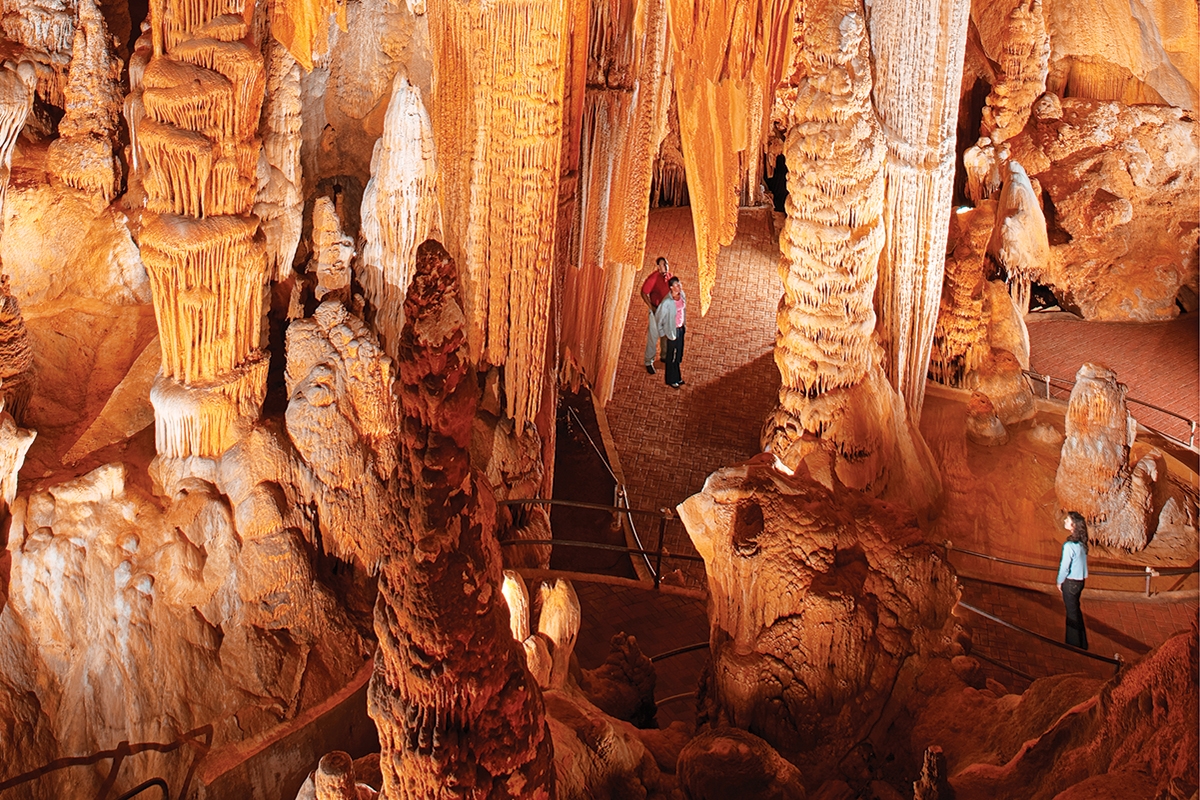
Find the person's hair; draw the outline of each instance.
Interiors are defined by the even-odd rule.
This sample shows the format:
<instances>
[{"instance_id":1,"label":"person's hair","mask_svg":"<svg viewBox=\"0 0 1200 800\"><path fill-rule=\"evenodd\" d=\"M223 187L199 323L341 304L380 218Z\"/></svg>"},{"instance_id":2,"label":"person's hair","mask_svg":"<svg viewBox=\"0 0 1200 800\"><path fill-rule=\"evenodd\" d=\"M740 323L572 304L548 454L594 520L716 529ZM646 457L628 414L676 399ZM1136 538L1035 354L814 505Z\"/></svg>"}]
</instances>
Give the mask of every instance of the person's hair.
<instances>
[{"instance_id":1,"label":"person's hair","mask_svg":"<svg viewBox=\"0 0 1200 800\"><path fill-rule=\"evenodd\" d=\"M1086 550L1088 543L1088 537L1086 521L1082 515L1075 511L1069 511L1066 518L1070 521L1072 528L1072 532L1067 536L1067 541L1076 542L1082 544Z\"/></svg>"},{"instance_id":2,"label":"person's hair","mask_svg":"<svg viewBox=\"0 0 1200 800\"><path fill-rule=\"evenodd\" d=\"M681 283L679 278L673 276L668 282L668 287Z\"/></svg>"},{"instance_id":3,"label":"person's hair","mask_svg":"<svg viewBox=\"0 0 1200 800\"><path fill-rule=\"evenodd\" d=\"M655 265L664 266L668 265L668 260L664 257L661 256L656 259Z\"/></svg>"}]
</instances>

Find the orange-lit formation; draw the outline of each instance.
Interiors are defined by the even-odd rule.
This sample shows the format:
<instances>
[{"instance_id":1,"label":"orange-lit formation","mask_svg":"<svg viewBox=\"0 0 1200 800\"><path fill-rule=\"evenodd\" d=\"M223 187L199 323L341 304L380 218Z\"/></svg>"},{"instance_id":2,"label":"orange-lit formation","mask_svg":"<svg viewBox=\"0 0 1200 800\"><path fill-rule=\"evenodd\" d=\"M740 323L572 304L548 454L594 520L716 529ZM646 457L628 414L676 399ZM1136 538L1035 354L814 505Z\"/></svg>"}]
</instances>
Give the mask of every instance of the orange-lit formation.
<instances>
[{"instance_id":1,"label":"orange-lit formation","mask_svg":"<svg viewBox=\"0 0 1200 800\"><path fill-rule=\"evenodd\" d=\"M1200 660L1194 624L1198 503L1194 318L1200 304L1200 57L1195 3L1045 0L0 0L0 798L125 797L156 788L181 799L742 798L1191 798L1200 784ZM1081 602L1093 649L1057 644L1082 563L1058 559L1079 550L1091 561Z\"/></svg>"}]
</instances>

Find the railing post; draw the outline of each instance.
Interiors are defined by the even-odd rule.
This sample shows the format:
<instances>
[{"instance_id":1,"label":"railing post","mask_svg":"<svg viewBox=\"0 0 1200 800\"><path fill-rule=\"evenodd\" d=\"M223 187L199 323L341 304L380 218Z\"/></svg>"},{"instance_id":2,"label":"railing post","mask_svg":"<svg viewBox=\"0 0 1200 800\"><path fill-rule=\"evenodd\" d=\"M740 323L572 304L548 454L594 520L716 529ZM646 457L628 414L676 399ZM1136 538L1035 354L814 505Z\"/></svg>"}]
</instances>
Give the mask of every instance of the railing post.
<instances>
[{"instance_id":1,"label":"railing post","mask_svg":"<svg viewBox=\"0 0 1200 800\"><path fill-rule=\"evenodd\" d=\"M1151 567L1146 565L1145 569L1146 575L1146 586L1145 591L1146 597L1151 597L1151 577L1160 577L1160 573Z\"/></svg>"},{"instance_id":2,"label":"railing post","mask_svg":"<svg viewBox=\"0 0 1200 800\"><path fill-rule=\"evenodd\" d=\"M1051 395L1050 376L1048 375L1043 375L1045 385L1046 397L1048 399L1050 399Z\"/></svg>"},{"instance_id":3,"label":"railing post","mask_svg":"<svg viewBox=\"0 0 1200 800\"><path fill-rule=\"evenodd\" d=\"M1195 448L1196 437L1197 423L1194 419L1190 424L1191 432L1189 443L1189 448Z\"/></svg>"},{"instance_id":4,"label":"railing post","mask_svg":"<svg viewBox=\"0 0 1200 800\"><path fill-rule=\"evenodd\" d=\"M656 552L656 560L654 570L654 586L656 590L659 588L661 577L661 568L663 553L665 534L665 530L670 511L665 508L659 509L662 513L660 519Z\"/></svg>"}]
</instances>

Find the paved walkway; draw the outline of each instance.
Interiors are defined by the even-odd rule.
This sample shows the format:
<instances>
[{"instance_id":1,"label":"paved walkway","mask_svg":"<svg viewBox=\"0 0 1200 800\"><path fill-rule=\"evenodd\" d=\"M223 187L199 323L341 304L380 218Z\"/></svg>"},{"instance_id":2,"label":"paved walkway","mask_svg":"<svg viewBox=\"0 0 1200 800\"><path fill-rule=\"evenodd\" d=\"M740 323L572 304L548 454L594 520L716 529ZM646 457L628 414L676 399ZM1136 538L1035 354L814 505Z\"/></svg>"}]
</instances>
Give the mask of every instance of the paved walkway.
<instances>
[{"instance_id":1,"label":"paved walkway","mask_svg":"<svg viewBox=\"0 0 1200 800\"><path fill-rule=\"evenodd\" d=\"M613 398L606 410L634 508L671 507L700 489L710 472L756 453L761 424L776 402L779 380L772 356L779 288L777 241L766 216L744 211L737 240L721 253L712 309L700 318L690 211L685 208L651 211L646 254L647 271L658 255L667 255L694 302L689 308L683 374L687 383L680 391L665 387L662 372L649 377L642 367L645 329L645 309L635 297L631 304ZM1196 414L1196 316L1177 321L1143 326L1114 326L1059 319L1036 320L1030 325L1035 370L1072 378L1078 365L1098 352L1131 388L1131 395L1186 413ZM584 626L576 649L582 666L592 669L604 659L611 635L623 630L636 636L644 653L654 655L708 638L704 602L639 590L578 583ZM1092 652L1133 660L1175 633L1194 626L1198 611L1197 600L1100 599L1084 593L1083 604ZM1082 672L1102 679L1112 674L1112 667L1055 647L960 610L961 619L972 629L976 652L1015 667L1035 678L1063 672ZM1062 602L1050 583L1046 593L963 579L963 601L1056 640L1063 636ZM693 690L706 658L703 651L658 662L658 699ZM694 719L691 702L675 700L659 709L659 724ZM675 523L666 533L669 550L695 553L681 525ZM985 672L1013 691L1022 691L1029 683L1002 669L985 665ZM703 570L681 566L688 585L704 587Z\"/></svg>"}]
</instances>

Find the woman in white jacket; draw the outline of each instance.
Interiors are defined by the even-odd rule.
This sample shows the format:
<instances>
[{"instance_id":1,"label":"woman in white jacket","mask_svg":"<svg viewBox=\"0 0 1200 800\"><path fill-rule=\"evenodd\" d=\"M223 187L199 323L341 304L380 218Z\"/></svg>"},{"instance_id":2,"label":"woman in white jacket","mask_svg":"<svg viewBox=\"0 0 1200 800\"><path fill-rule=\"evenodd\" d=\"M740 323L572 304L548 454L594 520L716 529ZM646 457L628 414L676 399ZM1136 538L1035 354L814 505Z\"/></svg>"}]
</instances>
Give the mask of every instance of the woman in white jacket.
<instances>
[{"instance_id":1,"label":"woman in white jacket","mask_svg":"<svg viewBox=\"0 0 1200 800\"><path fill-rule=\"evenodd\" d=\"M659 336L667 339L664 356L665 368L665 381L667 385L677 389L683 385L680 366L682 361L684 348L686 296L683 291L679 277L672 277L669 282L669 295L663 299L655 313L655 322Z\"/></svg>"}]
</instances>

